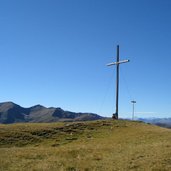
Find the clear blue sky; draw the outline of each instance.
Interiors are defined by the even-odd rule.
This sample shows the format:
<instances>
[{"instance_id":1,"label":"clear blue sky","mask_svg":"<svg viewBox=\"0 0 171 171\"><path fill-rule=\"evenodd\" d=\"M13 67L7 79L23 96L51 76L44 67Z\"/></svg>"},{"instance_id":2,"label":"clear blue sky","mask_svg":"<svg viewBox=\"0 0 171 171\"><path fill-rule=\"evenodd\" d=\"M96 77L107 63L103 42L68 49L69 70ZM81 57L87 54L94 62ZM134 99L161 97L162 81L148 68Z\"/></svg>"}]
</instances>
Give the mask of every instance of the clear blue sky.
<instances>
[{"instance_id":1,"label":"clear blue sky","mask_svg":"<svg viewBox=\"0 0 171 171\"><path fill-rule=\"evenodd\" d=\"M120 86L119 113L121 117L131 117L132 107L130 102L133 98L137 101L136 108L136 116L141 117L171 117L171 71L171 0L62 0L0 0L0 71L1 75L0 92L0 102L12 101L22 106L27 107L37 104L41 104L48 107L53 106L76 112L90 112L97 113L103 116L110 116L115 110L115 67L106 67L106 64L115 60L116 54L116 45L120 44L120 59L130 59L130 63L122 64L120 74Z\"/></svg>"}]
</instances>

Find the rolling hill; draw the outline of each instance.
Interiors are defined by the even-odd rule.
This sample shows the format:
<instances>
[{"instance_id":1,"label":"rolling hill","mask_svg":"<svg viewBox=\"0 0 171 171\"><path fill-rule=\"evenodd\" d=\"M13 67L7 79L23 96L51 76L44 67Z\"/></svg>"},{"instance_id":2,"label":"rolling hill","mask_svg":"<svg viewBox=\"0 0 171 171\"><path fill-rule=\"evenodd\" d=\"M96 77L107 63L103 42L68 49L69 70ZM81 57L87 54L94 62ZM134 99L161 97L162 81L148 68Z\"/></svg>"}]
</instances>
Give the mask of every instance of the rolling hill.
<instances>
[{"instance_id":1,"label":"rolling hill","mask_svg":"<svg viewBox=\"0 0 171 171\"><path fill-rule=\"evenodd\" d=\"M79 121L96 120L104 118L96 114L90 113L78 113L67 111L64 110L60 108L56 108L52 107L48 108L45 107L40 105L36 105L29 108L25 108L18 105L12 102L3 102L5 103L0 103L0 123L8 124L12 123L31 122L44 123L48 122L67 121Z\"/></svg>"},{"instance_id":2,"label":"rolling hill","mask_svg":"<svg viewBox=\"0 0 171 171\"><path fill-rule=\"evenodd\" d=\"M24 171L31 170L40 171L44 170L53 171L59 170L60 171L127 171L171 171L171 130L148 124L142 122L121 120L98 120L100 121L77 122L69 123L65 122L51 123L28 123L20 124L22 123L8 125L0 124L0 170L7 171L17 171L21 170Z\"/></svg>"}]
</instances>

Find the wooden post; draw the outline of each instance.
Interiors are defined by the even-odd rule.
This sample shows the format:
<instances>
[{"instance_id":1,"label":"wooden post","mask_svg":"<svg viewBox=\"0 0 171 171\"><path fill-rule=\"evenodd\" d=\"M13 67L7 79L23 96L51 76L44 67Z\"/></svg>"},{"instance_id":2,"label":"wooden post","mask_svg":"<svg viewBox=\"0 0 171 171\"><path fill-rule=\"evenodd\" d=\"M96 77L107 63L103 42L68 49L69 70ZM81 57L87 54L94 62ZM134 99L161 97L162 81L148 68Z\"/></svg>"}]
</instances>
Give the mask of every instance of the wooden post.
<instances>
[{"instance_id":1,"label":"wooden post","mask_svg":"<svg viewBox=\"0 0 171 171\"><path fill-rule=\"evenodd\" d=\"M116 109L115 116L116 114L116 119L118 119L118 106L119 102L118 104L119 96L119 45L117 45L117 57L116 72Z\"/></svg>"}]
</instances>

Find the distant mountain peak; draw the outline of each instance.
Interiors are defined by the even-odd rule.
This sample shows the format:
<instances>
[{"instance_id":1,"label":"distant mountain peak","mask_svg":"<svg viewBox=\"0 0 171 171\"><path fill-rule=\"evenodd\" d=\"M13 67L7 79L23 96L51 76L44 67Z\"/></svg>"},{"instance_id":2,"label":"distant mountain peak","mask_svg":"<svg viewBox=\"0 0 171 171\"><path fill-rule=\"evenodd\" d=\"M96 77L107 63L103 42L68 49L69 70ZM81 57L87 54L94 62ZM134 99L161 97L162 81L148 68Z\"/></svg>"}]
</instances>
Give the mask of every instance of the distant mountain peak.
<instances>
[{"instance_id":1,"label":"distant mountain peak","mask_svg":"<svg viewBox=\"0 0 171 171\"><path fill-rule=\"evenodd\" d=\"M29 108L33 109L38 109L47 108L39 104L37 105L35 105Z\"/></svg>"},{"instance_id":2,"label":"distant mountain peak","mask_svg":"<svg viewBox=\"0 0 171 171\"><path fill-rule=\"evenodd\" d=\"M14 103L9 101L10 102L4 102L0 103L0 112L8 111L9 110L13 108L20 108L20 106Z\"/></svg>"},{"instance_id":3,"label":"distant mountain peak","mask_svg":"<svg viewBox=\"0 0 171 171\"><path fill-rule=\"evenodd\" d=\"M10 106L18 105L10 101L6 101L8 102L1 102L0 105L1 106L3 105Z\"/></svg>"},{"instance_id":4,"label":"distant mountain peak","mask_svg":"<svg viewBox=\"0 0 171 171\"><path fill-rule=\"evenodd\" d=\"M8 123L27 122L48 122L67 121L76 121L95 120L102 119L104 118L96 114L88 113L78 113L67 111L64 110L58 107L58 108L53 107L47 108L39 104L31 107L27 108L22 107L12 102L3 102L5 103L0 103L0 123Z\"/></svg>"}]
</instances>

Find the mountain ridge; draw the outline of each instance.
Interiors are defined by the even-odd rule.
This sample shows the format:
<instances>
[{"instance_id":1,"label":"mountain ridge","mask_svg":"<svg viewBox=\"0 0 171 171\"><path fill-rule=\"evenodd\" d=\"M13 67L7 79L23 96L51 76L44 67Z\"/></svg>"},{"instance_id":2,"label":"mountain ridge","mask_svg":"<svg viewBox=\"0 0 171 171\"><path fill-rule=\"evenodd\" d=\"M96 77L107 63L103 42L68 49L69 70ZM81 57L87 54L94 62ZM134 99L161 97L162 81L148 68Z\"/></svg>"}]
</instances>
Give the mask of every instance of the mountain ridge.
<instances>
[{"instance_id":1,"label":"mountain ridge","mask_svg":"<svg viewBox=\"0 0 171 171\"><path fill-rule=\"evenodd\" d=\"M42 123L54 122L61 121L83 121L94 120L103 119L103 117L93 113L83 113L79 112L79 113L68 111L66 111L58 107L57 108L53 107L48 107L50 108L40 105L41 104L36 105L26 108L19 105L15 103L11 102L3 102L1 103L0 104L0 123L6 124L17 123L29 122Z\"/></svg>"},{"instance_id":2,"label":"mountain ridge","mask_svg":"<svg viewBox=\"0 0 171 171\"><path fill-rule=\"evenodd\" d=\"M170 117L166 118L157 118L153 117L155 118L137 118L137 120L142 121L146 123L148 123L163 127L167 128L171 128L171 118Z\"/></svg>"}]
</instances>

